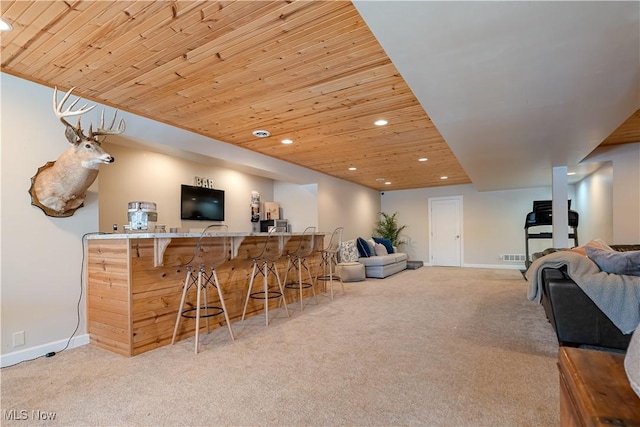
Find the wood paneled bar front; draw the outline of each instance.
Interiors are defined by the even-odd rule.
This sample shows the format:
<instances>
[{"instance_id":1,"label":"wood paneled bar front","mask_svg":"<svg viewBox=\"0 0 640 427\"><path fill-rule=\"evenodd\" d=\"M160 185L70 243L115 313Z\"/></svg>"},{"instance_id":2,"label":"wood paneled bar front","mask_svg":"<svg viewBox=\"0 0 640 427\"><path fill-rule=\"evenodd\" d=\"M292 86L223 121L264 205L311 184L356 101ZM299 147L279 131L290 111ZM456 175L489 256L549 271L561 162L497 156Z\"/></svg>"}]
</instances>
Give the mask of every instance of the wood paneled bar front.
<instances>
[{"instance_id":1,"label":"wood paneled bar front","mask_svg":"<svg viewBox=\"0 0 640 427\"><path fill-rule=\"evenodd\" d=\"M87 328L92 344L125 356L132 356L170 344L176 319L186 272L182 266L191 258L201 233L128 233L124 234L94 234L86 236L85 255L85 276L87 307ZM228 237L230 241L230 261L216 269L231 323L241 318L252 267L252 258L260 254L268 233L252 233L230 232L207 234L220 238ZM297 249L302 233L287 233L280 236L285 242L283 256L278 265L283 280L286 266L286 254ZM316 250L307 263L311 269L319 264L319 250L323 248L324 233L316 233L314 243ZM178 332L178 340L195 335L194 319L184 318ZM247 310L247 317L263 312L263 300L250 300ZM209 319L210 328L224 326L224 316L217 316ZM287 302L299 300L298 290L285 290ZM215 305L218 295L214 292L209 292L210 302ZM195 292L189 292L188 303L195 305ZM311 295L311 288L303 292L303 299ZM279 303L274 299L269 306L275 309ZM205 322L201 322L201 333L206 331Z\"/></svg>"}]
</instances>

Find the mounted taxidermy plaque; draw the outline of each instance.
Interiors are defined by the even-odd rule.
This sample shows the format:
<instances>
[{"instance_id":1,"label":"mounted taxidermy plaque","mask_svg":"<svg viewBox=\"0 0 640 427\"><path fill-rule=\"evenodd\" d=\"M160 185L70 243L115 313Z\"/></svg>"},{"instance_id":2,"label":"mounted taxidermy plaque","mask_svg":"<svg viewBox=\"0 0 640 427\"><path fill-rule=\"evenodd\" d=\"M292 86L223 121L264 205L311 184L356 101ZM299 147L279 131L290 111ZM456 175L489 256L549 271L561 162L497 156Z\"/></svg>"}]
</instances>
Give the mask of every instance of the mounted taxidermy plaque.
<instances>
[{"instance_id":1,"label":"mounted taxidermy plaque","mask_svg":"<svg viewBox=\"0 0 640 427\"><path fill-rule=\"evenodd\" d=\"M53 108L55 114L65 126L65 135L68 141L73 145L60 155L56 161L47 163L38 169L36 174L31 178L31 186L29 190L32 199L31 204L41 209L46 215L56 217L69 217L79 208L83 206L87 190L95 180L98 174L100 165L113 163L115 159L101 147L100 136L119 134L123 133L125 129L125 122L121 119L118 126L114 128L117 110L109 127L104 129L104 111L101 117L100 127L94 132L91 124L87 134L82 130L79 117L77 126L73 126L65 119L74 116L80 116L93 109L95 105L89 107L85 105L75 111L71 110L80 99L76 99L63 111L63 107L70 96L73 88L66 93L60 103L57 102L57 88L53 90Z\"/></svg>"}]
</instances>

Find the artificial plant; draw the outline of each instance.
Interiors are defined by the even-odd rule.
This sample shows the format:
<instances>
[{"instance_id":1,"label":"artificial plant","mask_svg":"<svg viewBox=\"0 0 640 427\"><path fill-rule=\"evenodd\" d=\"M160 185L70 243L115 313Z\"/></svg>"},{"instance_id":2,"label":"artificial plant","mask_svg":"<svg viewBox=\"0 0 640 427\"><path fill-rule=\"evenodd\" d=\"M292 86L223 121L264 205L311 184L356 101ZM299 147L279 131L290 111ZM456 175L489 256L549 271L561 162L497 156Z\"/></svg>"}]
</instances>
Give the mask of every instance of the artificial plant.
<instances>
[{"instance_id":1,"label":"artificial plant","mask_svg":"<svg viewBox=\"0 0 640 427\"><path fill-rule=\"evenodd\" d=\"M389 214L380 211L379 218L374 229L374 234L380 237L389 239L393 246L399 246L402 242L400 238L400 234L406 227L406 225L400 226L396 218L397 212Z\"/></svg>"}]
</instances>

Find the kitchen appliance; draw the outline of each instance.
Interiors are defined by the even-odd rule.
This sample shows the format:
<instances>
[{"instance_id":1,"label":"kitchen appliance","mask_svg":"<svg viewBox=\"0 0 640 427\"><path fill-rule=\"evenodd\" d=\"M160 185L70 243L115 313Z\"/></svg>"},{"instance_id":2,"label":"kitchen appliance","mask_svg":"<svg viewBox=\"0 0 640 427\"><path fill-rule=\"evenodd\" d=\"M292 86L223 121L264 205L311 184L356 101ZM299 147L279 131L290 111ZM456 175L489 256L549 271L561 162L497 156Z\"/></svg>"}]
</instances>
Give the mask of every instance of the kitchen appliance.
<instances>
[{"instance_id":1,"label":"kitchen appliance","mask_svg":"<svg viewBox=\"0 0 640 427\"><path fill-rule=\"evenodd\" d=\"M157 219L156 203L152 202L136 201L128 202L128 217L130 230L154 230Z\"/></svg>"},{"instance_id":2,"label":"kitchen appliance","mask_svg":"<svg viewBox=\"0 0 640 427\"><path fill-rule=\"evenodd\" d=\"M284 219L271 219L269 220L261 220L260 223L260 231L263 232L268 232L274 227L284 227L288 232L289 230L288 220Z\"/></svg>"}]
</instances>

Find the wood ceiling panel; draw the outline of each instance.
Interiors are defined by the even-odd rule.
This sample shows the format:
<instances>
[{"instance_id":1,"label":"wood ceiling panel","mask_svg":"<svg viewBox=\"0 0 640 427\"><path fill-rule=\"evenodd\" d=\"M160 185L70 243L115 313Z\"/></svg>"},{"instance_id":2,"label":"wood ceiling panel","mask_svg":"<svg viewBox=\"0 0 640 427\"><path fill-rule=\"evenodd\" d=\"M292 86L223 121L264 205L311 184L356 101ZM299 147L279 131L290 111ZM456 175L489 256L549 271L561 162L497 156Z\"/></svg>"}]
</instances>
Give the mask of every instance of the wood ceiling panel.
<instances>
[{"instance_id":1,"label":"wood ceiling panel","mask_svg":"<svg viewBox=\"0 0 640 427\"><path fill-rule=\"evenodd\" d=\"M640 142L640 110L638 110L633 114L607 138L603 142L601 145L615 145L620 144Z\"/></svg>"},{"instance_id":2,"label":"wood ceiling panel","mask_svg":"<svg viewBox=\"0 0 640 427\"><path fill-rule=\"evenodd\" d=\"M145 50L134 55L128 54L129 61L118 61L126 63L128 67L121 67L122 71L115 75L111 79L103 80L98 88L103 91L112 88L138 84L138 81L131 82L132 74L128 66L137 71L133 75L139 78L161 66L165 66L171 61L183 59L178 64L183 62L184 55L200 46L233 29L232 25L252 19L259 11L249 10L250 6L254 10L256 5L270 5L265 2L236 2L225 7L224 11L234 17L234 21L224 26L218 23L217 28L212 28L211 23L220 19L210 13L198 8L193 8L187 11L185 7L179 22L173 22L174 19L168 20L166 25L157 26L156 34L141 34L140 38L144 40L141 47ZM135 46L121 46L122 52L118 52L119 56L135 51ZM217 5L215 9L219 12L223 11ZM213 9L213 7L207 7L204 9ZM202 19L203 15L209 18Z\"/></svg>"},{"instance_id":3,"label":"wood ceiling panel","mask_svg":"<svg viewBox=\"0 0 640 427\"><path fill-rule=\"evenodd\" d=\"M78 78L81 74L86 80L92 80L92 76L104 74L106 68L119 67L122 62L126 61L127 54L140 48L141 33L150 28L168 23L172 16L170 8L149 2L139 2L137 9L127 8L124 12L108 8L104 11L97 10L93 11L98 14L94 20L92 27L96 29L82 41L87 44L86 48L72 53L73 57L63 57L56 60L63 66L68 62L80 64L80 68L67 69L56 77L68 81ZM135 25L135 31L128 30ZM118 58L117 63L113 58ZM105 2L94 2L96 4Z\"/></svg>"},{"instance_id":4,"label":"wood ceiling panel","mask_svg":"<svg viewBox=\"0 0 640 427\"><path fill-rule=\"evenodd\" d=\"M290 92L300 87L305 88L309 87L309 82L305 80L300 80L299 87L292 86L298 82L290 77L304 74L308 80L311 76L305 68L318 72L320 68L317 62L327 55L325 51L310 57L311 53L292 49L297 47L295 36L291 41L279 40L275 45L286 46L286 49L273 50L268 46L263 47L264 52L257 54L249 51L244 58L239 57L232 63L218 62L211 73L204 73L200 79L191 79L188 86L180 89L178 93L185 97L190 97L204 89L211 88L215 89L221 99L228 94L239 100L240 96L233 90L228 89L241 86L248 80L259 78L263 82L270 85L280 84ZM303 46L309 42L297 41ZM238 71L237 65L242 65L242 70ZM279 76L277 82L272 76ZM323 69L327 67L327 63L323 63ZM370 53L363 51L363 55ZM260 95L263 99L265 95Z\"/></svg>"},{"instance_id":5,"label":"wood ceiling panel","mask_svg":"<svg viewBox=\"0 0 640 427\"><path fill-rule=\"evenodd\" d=\"M18 1L9 6L5 10L3 1L2 6L2 16L14 26L13 31L2 34L2 65L8 65L14 61L17 55L21 54L34 52L37 44L33 44L34 40L38 40L37 36L49 26L56 22L59 16L68 9L67 4L60 2L39 2L35 5L31 5L27 2Z\"/></svg>"},{"instance_id":6,"label":"wood ceiling panel","mask_svg":"<svg viewBox=\"0 0 640 427\"><path fill-rule=\"evenodd\" d=\"M470 181L438 131L350 1L14 1L0 0L1 15L15 27L12 32L1 34L1 71L64 90L74 86L78 95L137 114L379 190L403 189L466 183ZM602 143L606 145L640 141L640 109ZM260 127L273 133L270 138L256 139L250 132ZM373 127L372 122L381 117L390 121L387 127ZM294 145L281 145L281 138L293 138ZM380 176L393 182L390 186L376 181ZM430 158L426 163L416 162L419 155ZM350 165L357 165L358 171L346 171ZM447 181L439 180L442 175L450 176Z\"/></svg>"},{"instance_id":7,"label":"wood ceiling panel","mask_svg":"<svg viewBox=\"0 0 640 427\"><path fill-rule=\"evenodd\" d=\"M470 182L439 133L352 4L347 1L101 1L84 1L55 2L1 1L2 14L16 29L2 37L2 71L65 90L75 85L77 95L243 147L379 190L415 188ZM257 128L269 129L274 136L259 140L250 133ZM372 121L383 117L390 121L388 127L374 127ZM288 147L279 142L286 136L296 141ZM429 157L427 165L417 162L417 154ZM393 181L389 186L375 180L381 177ZM444 174L451 176L446 184L439 177ZM346 170L357 163L358 171Z\"/></svg>"},{"instance_id":8,"label":"wood ceiling panel","mask_svg":"<svg viewBox=\"0 0 640 427\"><path fill-rule=\"evenodd\" d=\"M60 57L83 51L83 46L69 51L69 46L74 46L88 34L87 27L98 7L89 8L87 4L75 3L72 8L64 2L57 2L65 8L59 8L55 13L55 18L37 25L31 23L30 28L37 28L38 32L30 39L29 49L20 52L18 56L11 59L31 66L29 71L43 79L47 79L47 74L60 73L64 68L58 61ZM101 4L100 8L106 8L109 4ZM46 17L49 13L44 13L41 17ZM52 2L42 2L46 4Z\"/></svg>"}]
</instances>

